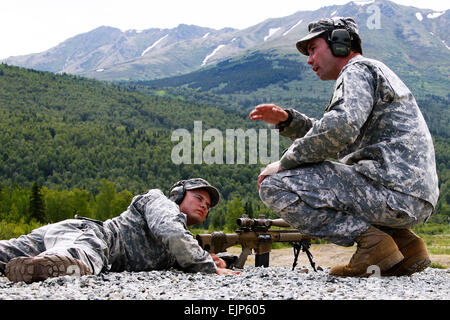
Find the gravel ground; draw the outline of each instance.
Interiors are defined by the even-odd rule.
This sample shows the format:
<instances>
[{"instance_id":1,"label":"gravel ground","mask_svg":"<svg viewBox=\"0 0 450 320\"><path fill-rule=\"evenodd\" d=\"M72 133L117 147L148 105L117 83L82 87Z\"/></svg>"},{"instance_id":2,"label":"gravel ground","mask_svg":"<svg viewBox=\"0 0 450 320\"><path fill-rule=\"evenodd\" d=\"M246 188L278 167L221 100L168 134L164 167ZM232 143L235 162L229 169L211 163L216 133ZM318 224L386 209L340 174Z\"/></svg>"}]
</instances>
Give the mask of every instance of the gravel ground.
<instances>
[{"instance_id":1,"label":"gravel ground","mask_svg":"<svg viewBox=\"0 0 450 320\"><path fill-rule=\"evenodd\" d=\"M208 274L191 274L173 270L162 271L109 273L96 276L71 277L67 276L48 279L44 281L30 284L10 282L6 277L0 277L0 300L448 300L450 296L450 269L439 269L429 268L410 277L337 278L328 275L329 267L315 273L310 267L298 267L293 271L288 267L270 267L266 268L246 266L242 273L236 276L223 276Z\"/></svg>"}]
</instances>

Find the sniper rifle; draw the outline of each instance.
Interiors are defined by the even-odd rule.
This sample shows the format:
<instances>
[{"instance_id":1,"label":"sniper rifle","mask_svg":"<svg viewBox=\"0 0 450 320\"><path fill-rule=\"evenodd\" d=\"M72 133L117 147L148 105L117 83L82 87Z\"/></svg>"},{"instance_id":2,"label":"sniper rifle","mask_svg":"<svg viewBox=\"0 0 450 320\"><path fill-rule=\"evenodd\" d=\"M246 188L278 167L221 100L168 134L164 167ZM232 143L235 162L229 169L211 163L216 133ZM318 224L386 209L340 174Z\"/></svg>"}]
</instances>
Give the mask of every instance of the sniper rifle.
<instances>
[{"instance_id":1,"label":"sniper rifle","mask_svg":"<svg viewBox=\"0 0 450 320\"><path fill-rule=\"evenodd\" d=\"M243 215L235 221L240 228L233 233L227 234L221 231L213 232L210 234L197 234L196 239L201 247L210 253L221 253L226 252L227 248L237 245L242 245L242 251L236 261L232 261L232 267L243 268L249 254L251 254L252 248L255 252L255 266L269 267L269 257L273 242L288 242L292 244L294 251L294 261L292 269L293 271L297 263L298 256L300 251L305 252L314 271L316 271L315 264L312 259L312 255L309 250L311 237L301 234L297 229L270 229L272 226L286 228L291 226L282 219L266 219L263 215L256 219Z\"/></svg>"}]
</instances>

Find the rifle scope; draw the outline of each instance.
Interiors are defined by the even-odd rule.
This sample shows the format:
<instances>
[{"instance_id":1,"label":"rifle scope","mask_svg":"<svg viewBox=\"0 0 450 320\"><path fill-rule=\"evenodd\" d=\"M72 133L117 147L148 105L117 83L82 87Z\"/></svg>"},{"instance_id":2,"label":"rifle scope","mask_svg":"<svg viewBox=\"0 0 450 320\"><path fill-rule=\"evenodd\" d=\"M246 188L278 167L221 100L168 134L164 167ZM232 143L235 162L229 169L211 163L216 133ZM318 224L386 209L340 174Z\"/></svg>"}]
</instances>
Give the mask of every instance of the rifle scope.
<instances>
[{"instance_id":1,"label":"rifle scope","mask_svg":"<svg viewBox=\"0 0 450 320\"><path fill-rule=\"evenodd\" d=\"M284 227L290 227L290 225L282 219L273 219L275 220L262 218L258 219L250 218L243 216L242 217L237 219L236 222L238 226L244 228L261 227L270 228L271 226Z\"/></svg>"}]
</instances>

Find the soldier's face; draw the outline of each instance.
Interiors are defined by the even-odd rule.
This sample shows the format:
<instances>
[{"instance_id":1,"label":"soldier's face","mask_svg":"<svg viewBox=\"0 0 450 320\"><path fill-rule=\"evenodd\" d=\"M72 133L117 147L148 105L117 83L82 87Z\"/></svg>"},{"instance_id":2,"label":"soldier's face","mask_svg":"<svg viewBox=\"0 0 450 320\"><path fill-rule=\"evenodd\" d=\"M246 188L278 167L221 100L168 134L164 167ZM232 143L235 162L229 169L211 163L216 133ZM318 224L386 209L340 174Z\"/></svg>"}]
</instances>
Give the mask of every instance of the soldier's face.
<instances>
[{"instance_id":1,"label":"soldier's face","mask_svg":"<svg viewBox=\"0 0 450 320\"><path fill-rule=\"evenodd\" d=\"M333 55L325 39L321 38L315 38L310 40L307 47L309 55L308 58L307 63L312 66L313 70L321 80L335 80L339 77L340 69L338 63L338 59Z\"/></svg>"},{"instance_id":2,"label":"soldier's face","mask_svg":"<svg viewBox=\"0 0 450 320\"><path fill-rule=\"evenodd\" d=\"M201 189L197 189L193 190L188 190L180 206L180 210L187 215L187 226L199 224L205 220L211 205L211 201L209 193L205 190Z\"/></svg>"}]
</instances>

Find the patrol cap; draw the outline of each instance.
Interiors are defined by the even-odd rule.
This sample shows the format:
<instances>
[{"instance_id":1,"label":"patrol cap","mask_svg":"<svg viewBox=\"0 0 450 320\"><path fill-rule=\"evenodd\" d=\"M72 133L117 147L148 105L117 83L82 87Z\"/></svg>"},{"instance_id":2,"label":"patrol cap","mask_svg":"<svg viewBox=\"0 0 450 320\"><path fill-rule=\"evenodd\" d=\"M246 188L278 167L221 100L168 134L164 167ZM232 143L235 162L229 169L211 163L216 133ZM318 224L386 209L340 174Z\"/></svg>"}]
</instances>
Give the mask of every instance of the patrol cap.
<instances>
[{"instance_id":1,"label":"patrol cap","mask_svg":"<svg viewBox=\"0 0 450 320\"><path fill-rule=\"evenodd\" d=\"M184 188L186 191L191 190L200 189L204 189L209 193L211 200L211 208L217 205L220 199L220 195L218 190L214 187L207 181L201 178L191 178L193 179L184 180Z\"/></svg>"},{"instance_id":2,"label":"patrol cap","mask_svg":"<svg viewBox=\"0 0 450 320\"><path fill-rule=\"evenodd\" d=\"M330 32L336 29L345 29L352 35L356 35L360 39L357 25L353 18L349 17L344 18L340 17L336 17L332 18L327 18L321 19L317 21L309 23L308 28L308 34L297 42L296 45L297 49L303 54L308 56L307 46L309 41L310 40L319 36L326 32Z\"/></svg>"}]
</instances>

